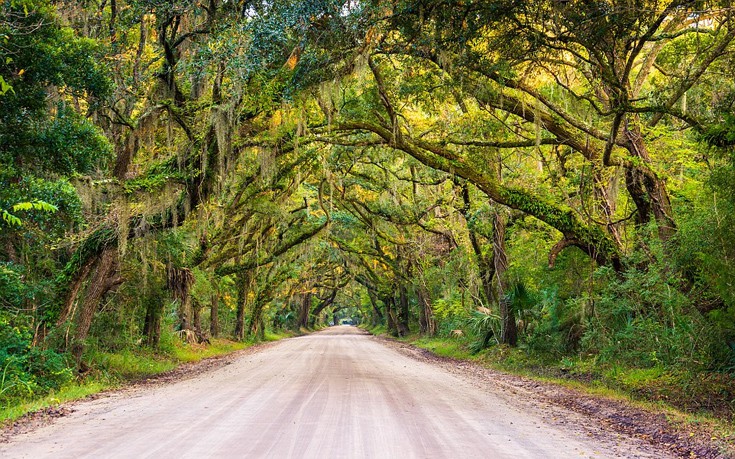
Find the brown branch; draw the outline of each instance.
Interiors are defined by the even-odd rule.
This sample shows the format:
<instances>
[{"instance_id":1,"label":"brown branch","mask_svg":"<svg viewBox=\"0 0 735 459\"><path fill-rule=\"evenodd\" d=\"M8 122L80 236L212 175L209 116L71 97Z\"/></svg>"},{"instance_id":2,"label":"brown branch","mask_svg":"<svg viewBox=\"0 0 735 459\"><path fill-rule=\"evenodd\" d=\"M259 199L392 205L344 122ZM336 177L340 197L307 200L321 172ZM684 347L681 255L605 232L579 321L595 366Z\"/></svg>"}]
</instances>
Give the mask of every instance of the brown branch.
<instances>
[{"instance_id":1,"label":"brown branch","mask_svg":"<svg viewBox=\"0 0 735 459\"><path fill-rule=\"evenodd\" d=\"M579 241L575 239L571 238L564 237L554 245L550 251L548 258L548 267L552 269L555 265L556 260L559 254L565 249L571 246L579 246Z\"/></svg>"},{"instance_id":2,"label":"brown branch","mask_svg":"<svg viewBox=\"0 0 735 459\"><path fill-rule=\"evenodd\" d=\"M504 149L509 148L516 148L533 147L539 145L563 145L568 143L557 138L546 138L539 141L533 140L505 141L491 141L469 140L465 141L452 139L445 140L445 143L454 145L473 146Z\"/></svg>"}]
</instances>

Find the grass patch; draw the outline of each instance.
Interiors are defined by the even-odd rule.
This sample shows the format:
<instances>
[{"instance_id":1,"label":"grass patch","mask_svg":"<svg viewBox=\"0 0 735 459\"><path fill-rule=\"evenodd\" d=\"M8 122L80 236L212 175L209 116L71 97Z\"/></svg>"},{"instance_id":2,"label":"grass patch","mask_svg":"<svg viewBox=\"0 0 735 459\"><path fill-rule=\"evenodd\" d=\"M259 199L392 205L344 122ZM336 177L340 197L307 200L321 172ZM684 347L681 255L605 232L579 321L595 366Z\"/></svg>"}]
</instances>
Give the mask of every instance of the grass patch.
<instances>
[{"instance_id":1,"label":"grass patch","mask_svg":"<svg viewBox=\"0 0 735 459\"><path fill-rule=\"evenodd\" d=\"M277 331L265 331L264 341L267 342L276 341L278 340L295 336L293 332L285 330L281 330Z\"/></svg>"},{"instance_id":2,"label":"grass patch","mask_svg":"<svg viewBox=\"0 0 735 459\"><path fill-rule=\"evenodd\" d=\"M177 364L175 360L162 355L158 355L146 350L135 352L131 350L124 350L116 353L100 352L92 352L90 356L91 366L96 369L105 373L115 379L130 380L134 380L168 371L176 367Z\"/></svg>"},{"instance_id":3,"label":"grass patch","mask_svg":"<svg viewBox=\"0 0 735 459\"><path fill-rule=\"evenodd\" d=\"M387 327L384 325L371 326L367 324L363 324L365 325L360 325L359 328L361 328L365 330L374 335L378 336L383 335L387 335Z\"/></svg>"},{"instance_id":4,"label":"grass patch","mask_svg":"<svg viewBox=\"0 0 735 459\"><path fill-rule=\"evenodd\" d=\"M175 361L180 363L195 362L207 358L228 354L232 352L246 348L254 343L247 341L243 342L239 342L223 339L212 339L210 344L188 344L181 342L175 343L172 350L172 354Z\"/></svg>"},{"instance_id":5,"label":"grass patch","mask_svg":"<svg viewBox=\"0 0 735 459\"><path fill-rule=\"evenodd\" d=\"M458 359L470 359L472 357L467 349L465 344L456 339L428 338L419 338L409 337L404 340L424 349L428 350L439 356Z\"/></svg>"},{"instance_id":6,"label":"grass patch","mask_svg":"<svg viewBox=\"0 0 735 459\"><path fill-rule=\"evenodd\" d=\"M98 379L77 383L73 383L61 388L59 391L53 392L41 398L23 401L0 409L0 424L12 422L26 414L32 412L58 405L65 402L81 399L93 394L116 387L114 382Z\"/></svg>"}]
</instances>

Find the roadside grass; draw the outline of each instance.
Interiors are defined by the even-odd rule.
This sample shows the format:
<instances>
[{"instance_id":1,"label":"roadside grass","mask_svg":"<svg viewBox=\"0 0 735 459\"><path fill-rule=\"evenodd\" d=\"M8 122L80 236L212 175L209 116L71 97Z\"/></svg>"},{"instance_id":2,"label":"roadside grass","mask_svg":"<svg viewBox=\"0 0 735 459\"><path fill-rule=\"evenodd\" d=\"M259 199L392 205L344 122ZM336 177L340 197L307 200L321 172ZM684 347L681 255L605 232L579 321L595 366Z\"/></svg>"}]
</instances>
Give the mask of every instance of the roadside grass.
<instances>
[{"instance_id":1,"label":"roadside grass","mask_svg":"<svg viewBox=\"0 0 735 459\"><path fill-rule=\"evenodd\" d=\"M387 336L387 328L385 325L371 326L367 324L363 324L358 327L361 328L376 336L380 336L384 335Z\"/></svg>"},{"instance_id":2,"label":"roadside grass","mask_svg":"<svg viewBox=\"0 0 735 459\"><path fill-rule=\"evenodd\" d=\"M277 331L265 331L264 342L278 341L278 340L295 336L294 332L286 330L281 330Z\"/></svg>"},{"instance_id":3,"label":"roadside grass","mask_svg":"<svg viewBox=\"0 0 735 459\"><path fill-rule=\"evenodd\" d=\"M173 357L175 362L194 362L209 358L227 354L252 346L255 342L249 341L237 342L224 339L212 339L210 344L188 344L181 342L177 342L173 347Z\"/></svg>"},{"instance_id":4,"label":"roadside grass","mask_svg":"<svg viewBox=\"0 0 735 459\"><path fill-rule=\"evenodd\" d=\"M96 378L107 375L109 379L134 380L161 373L171 370L177 366L176 360L166 355L156 354L148 350L144 349L137 351L127 349L116 352L108 352L94 351L87 354L91 367L95 369L91 377ZM187 361L182 359L182 362Z\"/></svg>"},{"instance_id":5,"label":"roadside grass","mask_svg":"<svg viewBox=\"0 0 735 459\"><path fill-rule=\"evenodd\" d=\"M456 339L436 339L423 337L413 340L406 340L417 346L430 351L439 356L457 359L469 359L474 360L473 357L462 343Z\"/></svg>"},{"instance_id":6,"label":"roadside grass","mask_svg":"<svg viewBox=\"0 0 735 459\"><path fill-rule=\"evenodd\" d=\"M53 407L63 403L85 398L97 393L123 386L128 383L164 373L172 370L183 364L228 354L255 345L254 341L237 342L226 339L212 339L209 344L188 344L177 339L163 340L161 349L157 351L142 347L111 352L90 349L85 355L85 360L91 369L88 373L63 387L44 396L5 401L4 406L0 407L0 426L7 425L29 413ZM292 336L289 332L266 332L264 341L275 341Z\"/></svg>"},{"instance_id":7,"label":"roadside grass","mask_svg":"<svg viewBox=\"0 0 735 459\"><path fill-rule=\"evenodd\" d=\"M469 340L463 337L424 337L414 334L396 339L429 351L439 356L473 362L485 367L578 390L584 393L624 402L646 410L663 413L676 428L693 436L702 431L712 432L712 440L735 446L735 402L730 394L733 388L731 376L708 373L700 374L685 372L679 373L663 367L645 368L628 368L617 365L599 363L592 358L581 358L545 359L531 354L520 348L494 346L476 353L472 352ZM384 329L365 328L373 334L387 336Z\"/></svg>"},{"instance_id":8,"label":"roadside grass","mask_svg":"<svg viewBox=\"0 0 735 459\"><path fill-rule=\"evenodd\" d=\"M105 381L101 379L94 379L89 381L75 382L63 387L59 390L40 398L20 401L0 409L0 426L9 423L29 413L45 409L62 403L85 398L91 395L110 389L115 386L109 381Z\"/></svg>"}]
</instances>

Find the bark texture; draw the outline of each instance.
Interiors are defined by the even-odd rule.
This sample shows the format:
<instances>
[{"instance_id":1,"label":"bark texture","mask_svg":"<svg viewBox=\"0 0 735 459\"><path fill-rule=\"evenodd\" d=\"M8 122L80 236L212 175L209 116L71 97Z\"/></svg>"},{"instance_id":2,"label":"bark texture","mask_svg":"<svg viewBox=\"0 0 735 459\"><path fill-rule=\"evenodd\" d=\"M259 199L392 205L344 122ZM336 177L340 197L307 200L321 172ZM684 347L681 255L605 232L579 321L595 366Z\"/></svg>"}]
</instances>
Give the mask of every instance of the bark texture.
<instances>
[{"instance_id":1,"label":"bark texture","mask_svg":"<svg viewBox=\"0 0 735 459\"><path fill-rule=\"evenodd\" d=\"M508 263L505 240L507 217L499 212L495 212L493 218L494 227L493 240L493 256L495 271L495 283L501 318L501 332L500 343L512 346L517 345L517 326L513 309L510 301L508 297L508 285L506 273L508 267Z\"/></svg>"},{"instance_id":2,"label":"bark texture","mask_svg":"<svg viewBox=\"0 0 735 459\"><path fill-rule=\"evenodd\" d=\"M118 256L117 249L113 247L108 247L101 253L87 287L82 304L76 319L75 335L72 347L72 354L77 367L81 367L83 353L85 348L85 341L88 335L94 315L102 298L109 290L122 282L122 279L115 276L118 265Z\"/></svg>"}]
</instances>

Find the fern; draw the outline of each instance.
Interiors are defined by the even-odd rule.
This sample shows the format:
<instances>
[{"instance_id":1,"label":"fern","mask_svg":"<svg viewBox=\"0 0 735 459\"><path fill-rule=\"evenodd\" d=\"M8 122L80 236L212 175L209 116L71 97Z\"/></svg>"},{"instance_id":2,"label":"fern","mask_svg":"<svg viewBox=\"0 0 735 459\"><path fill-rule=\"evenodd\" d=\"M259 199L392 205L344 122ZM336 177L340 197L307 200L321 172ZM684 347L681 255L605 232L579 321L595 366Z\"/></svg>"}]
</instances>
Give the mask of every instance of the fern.
<instances>
[{"instance_id":1,"label":"fern","mask_svg":"<svg viewBox=\"0 0 735 459\"><path fill-rule=\"evenodd\" d=\"M58 211L58 207L52 204L39 200L35 200L33 201L28 201L17 203L11 207L12 212L35 210L51 213ZM4 209L0 209L2 212L2 219L10 226L22 226L22 220Z\"/></svg>"}]
</instances>

